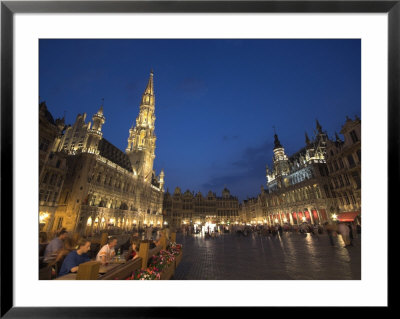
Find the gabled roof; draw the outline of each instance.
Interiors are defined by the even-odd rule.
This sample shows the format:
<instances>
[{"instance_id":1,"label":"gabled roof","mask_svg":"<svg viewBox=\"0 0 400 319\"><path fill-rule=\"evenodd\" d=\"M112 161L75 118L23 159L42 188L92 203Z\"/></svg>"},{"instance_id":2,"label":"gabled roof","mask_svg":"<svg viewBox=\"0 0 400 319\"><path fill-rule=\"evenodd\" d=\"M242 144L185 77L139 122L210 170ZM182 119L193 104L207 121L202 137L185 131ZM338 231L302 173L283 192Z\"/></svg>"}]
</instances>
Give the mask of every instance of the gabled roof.
<instances>
[{"instance_id":1,"label":"gabled roof","mask_svg":"<svg viewBox=\"0 0 400 319\"><path fill-rule=\"evenodd\" d=\"M98 150L99 148L100 154L100 155L106 158L116 164L124 168L130 172L132 172L132 168L128 155L115 146L104 138L102 138L99 143Z\"/></svg>"}]
</instances>

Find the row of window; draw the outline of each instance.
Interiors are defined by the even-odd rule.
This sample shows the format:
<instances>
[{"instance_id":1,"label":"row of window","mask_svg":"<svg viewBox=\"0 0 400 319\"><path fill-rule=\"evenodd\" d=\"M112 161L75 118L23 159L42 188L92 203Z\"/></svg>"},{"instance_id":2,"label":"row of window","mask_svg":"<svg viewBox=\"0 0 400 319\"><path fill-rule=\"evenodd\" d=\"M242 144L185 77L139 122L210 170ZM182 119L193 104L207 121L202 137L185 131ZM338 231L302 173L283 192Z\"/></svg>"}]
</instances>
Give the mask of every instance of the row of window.
<instances>
[{"instance_id":1,"label":"row of window","mask_svg":"<svg viewBox=\"0 0 400 319\"><path fill-rule=\"evenodd\" d=\"M42 202L56 203L56 202L58 198L58 192L54 192L50 190L46 190L42 189L39 192L39 201Z\"/></svg>"},{"instance_id":2,"label":"row of window","mask_svg":"<svg viewBox=\"0 0 400 319\"><path fill-rule=\"evenodd\" d=\"M350 203L354 205L356 204L356 200L354 196L353 192L343 192L341 193L336 193L337 197L339 200L342 206L345 205L350 205Z\"/></svg>"},{"instance_id":3,"label":"row of window","mask_svg":"<svg viewBox=\"0 0 400 319\"><path fill-rule=\"evenodd\" d=\"M331 163L328 164L329 170L331 173L340 169L344 169L345 167L342 158L339 158L336 162L336 160ZM348 168L352 168L356 166L356 163L354 159L353 154L349 154L346 158L348 163ZM356 153L359 163L361 163L361 151L359 148Z\"/></svg>"},{"instance_id":4,"label":"row of window","mask_svg":"<svg viewBox=\"0 0 400 319\"><path fill-rule=\"evenodd\" d=\"M126 183L123 181L116 179L114 182L112 177L108 177L108 176L102 178L102 174L98 174L96 181L97 184L101 184L105 186L109 186L114 187L124 192L133 192L133 185L129 184L131 183Z\"/></svg>"},{"instance_id":5,"label":"row of window","mask_svg":"<svg viewBox=\"0 0 400 319\"><path fill-rule=\"evenodd\" d=\"M48 171L49 172L46 172L43 179L42 180L42 184L46 184L54 186L60 187L62 183L64 177L61 175L56 173L52 173Z\"/></svg>"},{"instance_id":6,"label":"row of window","mask_svg":"<svg viewBox=\"0 0 400 319\"><path fill-rule=\"evenodd\" d=\"M318 187L313 187L315 188L309 188L301 189L297 191L286 193L286 196L281 196L272 198L266 201L266 205L267 207L272 206L276 206L280 205L284 203L293 203L310 199L320 199L321 195L320 191Z\"/></svg>"}]
</instances>

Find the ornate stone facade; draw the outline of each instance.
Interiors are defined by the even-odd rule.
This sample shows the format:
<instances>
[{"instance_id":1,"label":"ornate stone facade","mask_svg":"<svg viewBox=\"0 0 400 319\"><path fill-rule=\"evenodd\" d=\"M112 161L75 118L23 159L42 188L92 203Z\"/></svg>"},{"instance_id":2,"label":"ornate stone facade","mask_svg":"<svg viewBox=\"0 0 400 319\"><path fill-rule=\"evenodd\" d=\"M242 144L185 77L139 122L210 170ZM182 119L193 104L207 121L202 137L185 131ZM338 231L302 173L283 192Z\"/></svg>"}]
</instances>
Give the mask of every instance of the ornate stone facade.
<instances>
[{"instance_id":1,"label":"ornate stone facade","mask_svg":"<svg viewBox=\"0 0 400 319\"><path fill-rule=\"evenodd\" d=\"M59 199L66 175L66 157L63 153L56 152L58 146L64 129L64 119L58 119L54 120L52 115L48 110L45 102L41 102L39 106L39 187L39 220L40 230L47 231L53 227L55 213L57 209Z\"/></svg>"},{"instance_id":2,"label":"ornate stone facade","mask_svg":"<svg viewBox=\"0 0 400 319\"><path fill-rule=\"evenodd\" d=\"M330 193L330 197L335 198L329 210L331 214L338 214L346 212L361 212L361 120L357 117L353 120L348 117L340 132L344 137L344 141L341 140L337 133L335 133L336 141L328 141L327 146L327 163L331 179L329 189Z\"/></svg>"},{"instance_id":3,"label":"ornate stone facade","mask_svg":"<svg viewBox=\"0 0 400 319\"><path fill-rule=\"evenodd\" d=\"M92 122L86 123L86 113L78 115L74 124L66 128L65 133L60 140L57 150L59 154L64 154L67 162L66 171L66 178L55 215L56 220L51 230L57 230L64 226L68 230L82 233L91 234L106 228L115 227L125 230L129 230L151 224L161 226L163 222L162 210L164 177L164 172L157 177L153 169L153 164L155 155L154 116L155 104L153 84L153 73L151 73L149 81L143 96L138 117L136 121L136 127L129 129L128 148L126 154L103 138L102 127L105 123L106 119L103 112L103 104L92 118Z\"/></svg>"},{"instance_id":4,"label":"ornate stone facade","mask_svg":"<svg viewBox=\"0 0 400 319\"><path fill-rule=\"evenodd\" d=\"M239 202L237 197L231 195L228 189L224 188L221 197L217 197L216 194L210 191L204 196L199 192L196 194L188 190L182 194L180 188L176 187L174 193L170 194L168 190L165 194L163 208L164 206L165 219L172 228L178 228L184 225L196 224L203 225L207 222L211 224L223 224L234 223L239 220Z\"/></svg>"},{"instance_id":5,"label":"ornate stone facade","mask_svg":"<svg viewBox=\"0 0 400 319\"><path fill-rule=\"evenodd\" d=\"M286 155L284 148L281 144L277 135L274 136L273 163L273 168L266 167L266 172L268 191L262 188L260 194L256 197L243 202L241 214L247 223L258 224L265 223L270 224L281 223L299 224L305 221L312 223L319 223L327 221L329 217L327 213L327 209L332 201L324 191L329 185L329 173L326 164L326 145L328 140L326 132L323 131L321 125L316 121L317 133L313 141L305 134L305 142L306 146L290 157Z\"/></svg>"}]
</instances>

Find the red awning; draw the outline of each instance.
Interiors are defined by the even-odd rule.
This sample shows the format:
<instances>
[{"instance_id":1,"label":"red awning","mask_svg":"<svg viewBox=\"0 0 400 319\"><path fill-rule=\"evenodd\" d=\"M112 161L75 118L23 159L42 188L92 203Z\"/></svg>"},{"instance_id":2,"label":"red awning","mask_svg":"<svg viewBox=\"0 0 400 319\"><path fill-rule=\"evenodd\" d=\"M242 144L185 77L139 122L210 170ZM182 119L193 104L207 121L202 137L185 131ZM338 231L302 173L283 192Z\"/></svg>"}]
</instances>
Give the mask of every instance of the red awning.
<instances>
[{"instance_id":1,"label":"red awning","mask_svg":"<svg viewBox=\"0 0 400 319\"><path fill-rule=\"evenodd\" d=\"M337 219L342 222L350 222L354 221L354 219L361 213L358 211L354 211L356 212L345 212L338 215Z\"/></svg>"}]
</instances>

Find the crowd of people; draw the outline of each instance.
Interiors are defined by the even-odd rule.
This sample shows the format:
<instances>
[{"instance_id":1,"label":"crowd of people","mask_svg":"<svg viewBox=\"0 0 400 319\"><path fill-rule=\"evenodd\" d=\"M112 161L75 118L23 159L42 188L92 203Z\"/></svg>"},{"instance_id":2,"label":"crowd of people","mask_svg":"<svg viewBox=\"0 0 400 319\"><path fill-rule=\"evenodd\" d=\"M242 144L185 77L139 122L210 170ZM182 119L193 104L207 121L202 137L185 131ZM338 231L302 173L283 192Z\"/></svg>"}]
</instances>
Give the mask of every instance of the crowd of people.
<instances>
[{"instance_id":1,"label":"crowd of people","mask_svg":"<svg viewBox=\"0 0 400 319\"><path fill-rule=\"evenodd\" d=\"M306 234L308 233L319 239L319 235L326 233L328 236L330 244L335 246L333 237L339 235L342 237L345 247L352 246L353 244L353 239L357 237L357 234L361 234L361 226L355 222L345 222L335 221L333 222L326 222L323 224L318 223L312 224L305 222L298 225L291 225L287 223L283 224L267 225L262 224L250 225L246 225L234 224L229 226L212 227L214 228L205 227L204 234L200 231L196 232L195 228L188 225L183 226L181 231L186 236L194 234L201 234L206 239L211 239L218 238L223 233L229 233L245 237L253 234L263 236L281 236L286 232L302 234Z\"/></svg>"},{"instance_id":2,"label":"crowd of people","mask_svg":"<svg viewBox=\"0 0 400 319\"><path fill-rule=\"evenodd\" d=\"M98 262L102 265L106 265L112 262L116 258L120 259L123 258L127 261L138 258L139 247L142 240L146 240L150 242L150 248L153 248L161 244L161 234L159 229L149 228L139 230L131 234L126 242L119 244L116 236L109 236L107 243L100 248L98 244L92 245L92 239L78 236L73 236L64 228L57 233L54 238L48 241L47 233L43 232L39 232L39 274L41 269L49 270L50 275L39 279L54 279L65 275L69 273L78 273L79 265L88 261L94 260ZM169 238L169 231L165 233Z\"/></svg>"}]
</instances>

